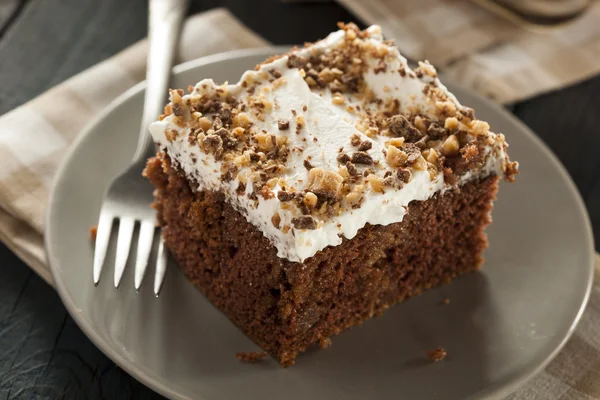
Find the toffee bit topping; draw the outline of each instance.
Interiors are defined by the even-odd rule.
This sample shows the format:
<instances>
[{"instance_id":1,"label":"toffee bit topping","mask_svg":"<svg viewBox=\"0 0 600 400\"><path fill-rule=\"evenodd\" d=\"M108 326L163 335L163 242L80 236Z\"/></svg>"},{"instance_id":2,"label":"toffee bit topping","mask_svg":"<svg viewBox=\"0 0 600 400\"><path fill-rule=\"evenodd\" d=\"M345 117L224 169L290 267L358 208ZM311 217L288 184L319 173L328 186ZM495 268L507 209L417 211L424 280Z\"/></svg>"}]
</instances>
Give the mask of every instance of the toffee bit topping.
<instances>
[{"instance_id":1,"label":"toffee bit topping","mask_svg":"<svg viewBox=\"0 0 600 400\"><path fill-rule=\"evenodd\" d=\"M351 158L351 161L356 164L372 165L373 164L373 160L371 156L365 152L361 151L353 153L353 154Z\"/></svg>"},{"instance_id":2,"label":"toffee bit topping","mask_svg":"<svg viewBox=\"0 0 600 400\"><path fill-rule=\"evenodd\" d=\"M372 142L368 141L363 141L363 142L359 144L358 149L360 151L366 151L371 149L372 147Z\"/></svg>"},{"instance_id":3,"label":"toffee bit topping","mask_svg":"<svg viewBox=\"0 0 600 400\"><path fill-rule=\"evenodd\" d=\"M374 191L378 193L384 193L384 185L383 180L379 177L373 174L369 174L366 179L369 183Z\"/></svg>"},{"instance_id":4,"label":"toffee bit topping","mask_svg":"<svg viewBox=\"0 0 600 400\"><path fill-rule=\"evenodd\" d=\"M275 194L265 185L260 188L259 192L264 199L267 200L271 199L275 197Z\"/></svg>"},{"instance_id":5,"label":"toffee bit topping","mask_svg":"<svg viewBox=\"0 0 600 400\"><path fill-rule=\"evenodd\" d=\"M214 154L215 158L219 155L219 159L221 158L223 150L223 142L220 136L215 134L208 134L204 139L203 144L206 151Z\"/></svg>"},{"instance_id":6,"label":"toffee bit topping","mask_svg":"<svg viewBox=\"0 0 600 400\"><path fill-rule=\"evenodd\" d=\"M166 139L170 142L173 142L177 137L178 135L176 130L172 129L168 129L165 131L165 135Z\"/></svg>"},{"instance_id":7,"label":"toffee bit topping","mask_svg":"<svg viewBox=\"0 0 600 400\"><path fill-rule=\"evenodd\" d=\"M401 168L397 170L397 176L400 181L404 183L409 183L412 178L412 174L409 169L403 168Z\"/></svg>"},{"instance_id":8,"label":"toffee bit topping","mask_svg":"<svg viewBox=\"0 0 600 400\"><path fill-rule=\"evenodd\" d=\"M386 186L393 186L395 182L395 180L393 176L388 176L383 179L383 185Z\"/></svg>"},{"instance_id":9,"label":"toffee bit topping","mask_svg":"<svg viewBox=\"0 0 600 400\"><path fill-rule=\"evenodd\" d=\"M340 153L336 158L339 164L344 164L350 161L352 159L345 153Z\"/></svg>"},{"instance_id":10,"label":"toffee bit topping","mask_svg":"<svg viewBox=\"0 0 600 400\"><path fill-rule=\"evenodd\" d=\"M226 129L225 128L221 128L214 133L221 138L223 145L224 149L228 150L233 149L237 146L238 142L235 138L231 136L230 132Z\"/></svg>"},{"instance_id":11,"label":"toffee bit topping","mask_svg":"<svg viewBox=\"0 0 600 400\"><path fill-rule=\"evenodd\" d=\"M419 171L427 172L432 182L442 177L446 186L455 185L463 175L484 165L488 157L498 157L499 153L488 149L507 148L503 136L492 133L488 124L476 119L472 109L460 106L439 83L435 69L428 62L420 63L413 73L398 57L390 43L372 39L370 31L360 31L354 24L342 25L344 36L331 48L316 47L280 56L287 65L268 65L268 61L256 67L255 72L245 75L241 92L229 90L229 85L198 84L187 97L179 90L170 90L170 101L163 116L171 126L165 130L162 140L177 144L164 149L178 151L177 145L196 146L221 163L220 175L223 182L231 180L236 195L251 198L250 207L257 207L263 199L278 197L280 210L271 216L271 223L286 235L293 225L296 229L314 229L333 216L360 207L366 198L385 191L401 189ZM313 165L318 164L314 142L324 139L317 135L319 124L324 124L315 116L307 116L307 103L296 104L296 109L282 110L283 104L277 96L279 88L288 84L286 76L297 72L313 94L332 101L326 105L337 113L348 113L348 118L340 116L355 129L340 144L331 141L338 164L331 171ZM384 72L390 74L381 96L370 88L365 76ZM401 103L394 94L403 78L416 87ZM518 165L505 159L503 163L506 180L514 180ZM196 159L193 152L173 155L191 158L194 163L208 165L206 158ZM292 113L278 120L274 116L274 110ZM390 65L398 65L397 70L391 72ZM308 172L306 180L300 162Z\"/></svg>"},{"instance_id":12,"label":"toffee bit topping","mask_svg":"<svg viewBox=\"0 0 600 400\"><path fill-rule=\"evenodd\" d=\"M246 185L244 183L240 182L239 181L238 188L237 186L236 192L238 195L242 195L245 194L246 189Z\"/></svg>"},{"instance_id":13,"label":"toffee bit topping","mask_svg":"<svg viewBox=\"0 0 600 400\"><path fill-rule=\"evenodd\" d=\"M402 148L407 155L407 161L406 159L407 164L412 164L416 162L421 156L421 150L415 144L411 143L405 143L403 147Z\"/></svg>"},{"instance_id":14,"label":"toffee bit topping","mask_svg":"<svg viewBox=\"0 0 600 400\"><path fill-rule=\"evenodd\" d=\"M287 67L290 68L303 68L306 64L307 60L306 59L295 54L292 54L288 56Z\"/></svg>"},{"instance_id":15,"label":"toffee bit topping","mask_svg":"<svg viewBox=\"0 0 600 400\"><path fill-rule=\"evenodd\" d=\"M427 129L427 133L431 138L438 139L448 134L448 131L443 127L442 127L436 123L431 123Z\"/></svg>"},{"instance_id":16,"label":"toffee bit topping","mask_svg":"<svg viewBox=\"0 0 600 400\"><path fill-rule=\"evenodd\" d=\"M279 120L278 123L278 129L281 130L285 130L289 129L290 123L289 121L285 120Z\"/></svg>"},{"instance_id":17,"label":"toffee bit topping","mask_svg":"<svg viewBox=\"0 0 600 400\"><path fill-rule=\"evenodd\" d=\"M407 118L402 115L397 115L388 119L387 122L389 129L393 136L400 137L404 137L406 141L414 142L420 139L423 135Z\"/></svg>"},{"instance_id":18,"label":"toffee bit topping","mask_svg":"<svg viewBox=\"0 0 600 400\"><path fill-rule=\"evenodd\" d=\"M414 143L418 148L423 150L424 149L428 147L430 138L428 135L426 135L424 136L416 142Z\"/></svg>"},{"instance_id":19,"label":"toffee bit topping","mask_svg":"<svg viewBox=\"0 0 600 400\"><path fill-rule=\"evenodd\" d=\"M459 111L460 114L465 117L471 120L474 120L475 118L475 113L473 109L468 107L462 107Z\"/></svg>"},{"instance_id":20,"label":"toffee bit topping","mask_svg":"<svg viewBox=\"0 0 600 400\"><path fill-rule=\"evenodd\" d=\"M274 227L278 229L280 228L281 218L279 214L278 212L274 213L271 219L271 221Z\"/></svg>"},{"instance_id":21,"label":"toffee bit topping","mask_svg":"<svg viewBox=\"0 0 600 400\"><path fill-rule=\"evenodd\" d=\"M270 69L269 72L275 79L281 78L281 72L278 72L280 71L274 69Z\"/></svg>"},{"instance_id":22,"label":"toffee bit topping","mask_svg":"<svg viewBox=\"0 0 600 400\"><path fill-rule=\"evenodd\" d=\"M442 143L440 150L443 155L447 157L454 157L458 156L460 146L459 141L456 135L451 135Z\"/></svg>"},{"instance_id":23,"label":"toffee bit topping","mask_svg":"<svg viewBox=\"0 0 600 400\"><path fill-rule=\"evenodd\" d=\"M392 167L397 167L404 166L408 159L408 155L403 151L394 146L389 146L387 149L386 160L388 164Z\"/></svg>"},{"instance_id":24,"label":"toffee bit topping","mask_svg":"<svg viewBox=\"0 0 600 400\"><path fill-rule=\"evenodd\" d=\"M353 164L349 161L347 161L345 165L348 172L351 177L359 177L360 175L360 173L354 164Z\"/></svg>"},{"instance_id":25,"label":"toffee bit topping","mask_svg":"<svg viewBox=\"0 0 600 400\"><path fill-rule=\"evenodd\" d=\"M292 219L292 223L295 229L300 229L312 230L316 229L317 225L316 221L310 216L301 216Z\"/></svg>"},{"instance_id":26,"label":"toffee bit topping","mask_svg":"<svg viewBox=\"0 0 600 400\"><path fill-rule=\"evenodd\" d=\"M293 193L285 191L279 191L277 195L277 198L282 202L288 202L294 199L295 197L295 193Z\"/></svg>"},{"instance_id":27,"label":"toffee bit topping","mask_svg":"<svg viewBox=\"0 0 600 400\"><path fill-rule=\"evenodd\" d=\"M309 172L307 189L319 196L329 199L338 199L341 197L341 193L343 181L343 177L334 172L325 170L321 168L312 168Z\"/></svg>"}]
</instances>

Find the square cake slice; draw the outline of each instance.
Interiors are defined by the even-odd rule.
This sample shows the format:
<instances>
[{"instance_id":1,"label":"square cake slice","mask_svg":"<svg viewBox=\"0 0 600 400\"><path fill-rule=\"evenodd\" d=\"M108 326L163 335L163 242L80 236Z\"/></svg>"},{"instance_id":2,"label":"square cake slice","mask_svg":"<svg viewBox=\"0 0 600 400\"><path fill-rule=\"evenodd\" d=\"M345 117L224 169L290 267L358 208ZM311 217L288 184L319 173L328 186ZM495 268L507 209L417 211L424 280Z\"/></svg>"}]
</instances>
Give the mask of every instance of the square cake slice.
<instances>
[{"instance_id":1,"label":"square cake slice","mask_svg":"<svg viewBox=\"0 0 600 400\"><path fill-rule=\"evenodd\" d=\"M391 41L384 41L377 25L362 31L350 23L321 41L270 59L244 74L237 84L218 84L207 78L185 93L174 89L164 115L151 126L151 134L161 150L149 161L145 173L156 187L156 206L166 245L188 279L243 332L286 367L293 364L297 355L315 344L327 346L331 336L376 316L392 305L482 266L487 241L484 229L491 221L490 214L500 176L512 181L518 166L507 158L505 136L491 132L487 123L476 119L473 109L462 106L438 79L435 68L425 61L412 71Z\"/></svg>"}]
</instances>

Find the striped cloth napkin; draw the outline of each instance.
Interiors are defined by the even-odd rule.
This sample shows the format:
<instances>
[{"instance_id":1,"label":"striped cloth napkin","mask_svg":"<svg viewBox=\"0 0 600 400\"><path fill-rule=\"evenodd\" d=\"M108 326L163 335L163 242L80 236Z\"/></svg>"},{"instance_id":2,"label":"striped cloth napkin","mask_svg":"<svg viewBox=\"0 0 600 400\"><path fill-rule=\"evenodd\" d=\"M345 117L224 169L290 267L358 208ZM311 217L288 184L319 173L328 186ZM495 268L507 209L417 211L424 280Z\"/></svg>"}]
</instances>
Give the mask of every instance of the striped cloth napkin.
<instances>
[{"instance_id":1,"label":"striped cloth napkin","mask_svg":"<svg viewBox=\"0 0 600 400\"><path fill-rule=\"evenodd\" d=\"M594 0L585 14L569 24L553 28L535 28L523 25L481 6L489 4L491 0L368 0L338 0L365 23L381 25L385 35L394 38L401 52L408 58L414 60L428 60L443 72L445 78L468 87L501 103L510 103L573 84L600 73L600 0Z\"/></svg>"},{"instance_id":2,"label":"striped cloth napkin","mask_svg":"<svg viewBox=\"0 0 600 400\"><path fill-rule=\"evenodd\" d=\"M52 279L46 261L43 245L44 213L50 187L56 170L70 144L87 123L121 93L144 78L146 44L143 40L115 56L77 75L22 106L0 117L0 239L26 263L51 285ZM577 331L565 349L547 369L516 393L517 398L539 397L542 393L546 399L570 398L579 393L600 396L600 379L593 380L600 375L600 337L593 332L600 326L600 285L595 285L592 300ZM235 49L266 46L267 42L246 28L224 9L216 9L190 18L186 24L179 53L179 61L186 61L208 54ZM207 42L197 38L211 38ZM600 272L600 257L597 266Z\"/></svg>"}]
</instances>

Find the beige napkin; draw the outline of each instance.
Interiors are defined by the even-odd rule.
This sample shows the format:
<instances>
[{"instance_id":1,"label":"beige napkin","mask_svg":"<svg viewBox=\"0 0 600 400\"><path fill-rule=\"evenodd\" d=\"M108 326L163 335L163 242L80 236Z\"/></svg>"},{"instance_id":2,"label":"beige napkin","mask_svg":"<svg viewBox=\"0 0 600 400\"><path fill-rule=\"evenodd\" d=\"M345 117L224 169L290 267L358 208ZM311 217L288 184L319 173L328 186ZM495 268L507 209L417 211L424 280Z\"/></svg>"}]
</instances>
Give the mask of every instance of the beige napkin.
<instances>
[{"instance_id":1,"label":"beige napkin","mask_svg":"<svg viewBox=\"0 0 600 400\"><path fill-rule=\"evenodd\" d=\"M445 78L460 83L503 104L523 99L572 84L600 73L600 0L594 0L584 15L573 22L557 28L546 30L527 29L478 5L483 0L338 0L366 23L381 25L385 35L395 39L400 51L408 58L414 60L428 60L443 72Z\"/></svg>"},{"instance_id":2,"label":"beige napkin","mask_svg":"<svg viewBox=\"0 0 600 400\"><path fill-rule=\"evenodd\" d=\"M51 275L46 262L43 244L44 212L54 174L67 148L81 130L114 99L128 88L144 79L147 41L141 41L101 63L73 77L24 105L0 117L0 224L0 239L51 285ZM189 18L184 28L178 59L183 62L207 55L235 49L268 46L267 42L244 26L225 9L217 9Z\"/></svg>"},{"instance_id":3,"label":"beige napkin","mask_svg":"<svg viewBox=\"0 0 600 400\"><path fill-rule=\"evenodd\" d=\"M144 78L146 43L142 41L111 58L81 73L26 104L0 117L0 239L51 285L53 280L47 266L43 247L44 213L50 187L55 171L69 145L88 122L121 93ZM562 398L578 392L593 393L600 397L600 380L593 380L600 371L600 336L593 334L600 326L600 286L595 286L591 304L574 336L567 347L547 369L517 393L538 395L543 393L545 398ZM180 62L209 54L233 49L266 46L266 42L241 24L225 10L218 9L189 18L184 30L180 52ZM597 266L600 272L600 258Z\"/></svg>"}]
</instances>

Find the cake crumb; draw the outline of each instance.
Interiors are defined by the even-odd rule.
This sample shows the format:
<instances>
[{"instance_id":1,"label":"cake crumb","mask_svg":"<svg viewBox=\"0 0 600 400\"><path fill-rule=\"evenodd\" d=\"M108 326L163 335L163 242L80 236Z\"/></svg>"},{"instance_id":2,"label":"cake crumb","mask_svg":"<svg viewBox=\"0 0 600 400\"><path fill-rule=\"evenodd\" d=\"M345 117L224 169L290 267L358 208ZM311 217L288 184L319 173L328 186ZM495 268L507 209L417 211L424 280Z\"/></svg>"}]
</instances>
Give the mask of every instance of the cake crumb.
<instances>
[{"instance_id":1,"label":"cake crumb","mask_svg":"<svg viewBox=\"0 0 600 400\"><path fill-rule=\"evenodd\" d=\"M97 235L98 226L96 224L89 229L90 240L95 240Z\"/></svg>"},{"instance_id":2,"label":"cake crumb","mask_svg":"<svg viewBox=\"0 0 600 400\"><path fill-rule=\"evenodd\" d=\"M438 362L441 361L447 357L447 353L445 349L440 347L427 353L429 359L434 362Z\"/></svg>"},{"instance_id":3,"label":"cake crumb","mask_svg":"<svg viewBox=\"0 0 600 400\"><path fill-rule=\"evenodd\" d=\"M321 349L325 349L331 346L332 342L333 341L329 338L326 338L322 337L320 338L319 339L319 344L321 348Z\"/></svg>"},{"instance_id":4,"label":"cake crumb","mask_svg":"<svg viewBox=\"0 0 600 400\"><path fill-rule=\"evenodd\" d=\"M260 362L267 357L267 353L263 351L264 352L240 352L236 353L236 357L239 361L247 363L256 363Z\"/></svg>"}]
</instances>

